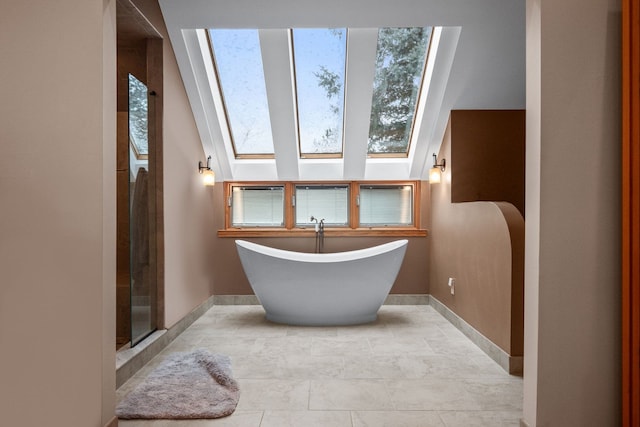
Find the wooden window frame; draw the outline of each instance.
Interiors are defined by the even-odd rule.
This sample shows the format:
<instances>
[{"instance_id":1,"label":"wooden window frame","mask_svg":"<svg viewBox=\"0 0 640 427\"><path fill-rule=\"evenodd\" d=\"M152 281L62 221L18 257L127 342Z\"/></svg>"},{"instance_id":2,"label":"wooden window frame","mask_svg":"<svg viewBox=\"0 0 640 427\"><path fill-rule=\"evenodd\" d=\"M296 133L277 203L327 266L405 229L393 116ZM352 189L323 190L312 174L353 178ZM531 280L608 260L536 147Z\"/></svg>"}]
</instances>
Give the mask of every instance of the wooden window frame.
<instances>
[{"instance_id":1,"label":"wooden window frame","mask_svg":"<svg viewBox=\"0 0 640 427\"><path fill-rule=\"evenodd\" d=\"M325 236L346 237L352 236L363 237L369 236L410 237L427 237L427 230L422 228L420 223L421 215L420 205L421 181L324 181L320 182L296 181L260 182L224 181L225 228L218 231L218 237L306 237L315 235L315 229L311 227L295 227L295 207L292 202L296 186L305 185L349 185L349 226L335 227L326 226L325 231ZM359 209L357 201L359 196L360 185L408 185L413 187L413 226L391 226L359 227ZM284 227L231 227L231 203L232 189L236 186L285 186Z\"/></svg>"},{"instance_id":2,"label":"wooden window frame","mask_svg":"<svg viewBox=\"0 0 640 427\"><path fill-rule=\"evenodd\" d=\"M623 0L622 5L622 223L622 382L622 426L627 427L640 425L640 94L640 6L636 0Z\"/></svg>"}]
</instances>

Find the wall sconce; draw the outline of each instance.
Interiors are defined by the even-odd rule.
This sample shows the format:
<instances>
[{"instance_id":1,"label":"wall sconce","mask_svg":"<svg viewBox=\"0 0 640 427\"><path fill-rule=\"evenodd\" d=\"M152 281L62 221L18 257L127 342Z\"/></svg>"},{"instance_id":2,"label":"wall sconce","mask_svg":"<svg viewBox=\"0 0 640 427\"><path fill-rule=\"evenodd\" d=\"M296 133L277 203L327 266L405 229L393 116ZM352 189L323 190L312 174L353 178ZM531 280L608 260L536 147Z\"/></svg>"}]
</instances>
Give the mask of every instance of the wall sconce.
<instances>
[{"instance_id":1,"label":"wall sconce","mask_svg":"<svg viewBox=\"0 0 640 427\"><path fill-rule=\"evenodd\" d=\"M205 186L214 186L215 182L215 175L213 170L211 169L210 164L211 156L208 156L205 167L200 160L198 165L199 173L203 175L203 182Z\"/></svg>"},{"instance_id":2,"label":"wall sconce","mask_svg":"<svg viewBox=\"0 0 640 427\"><path fill-rule=\"evenodd\" d=\"M440 164L437 163L437 157L435 153L433 154L434 162L433 166L430 170L429 175L429 181L431 184L436 183L441 183L441 173L445 172L446 166L446 159L443 158Z\"/></svg>"}]
</instances>

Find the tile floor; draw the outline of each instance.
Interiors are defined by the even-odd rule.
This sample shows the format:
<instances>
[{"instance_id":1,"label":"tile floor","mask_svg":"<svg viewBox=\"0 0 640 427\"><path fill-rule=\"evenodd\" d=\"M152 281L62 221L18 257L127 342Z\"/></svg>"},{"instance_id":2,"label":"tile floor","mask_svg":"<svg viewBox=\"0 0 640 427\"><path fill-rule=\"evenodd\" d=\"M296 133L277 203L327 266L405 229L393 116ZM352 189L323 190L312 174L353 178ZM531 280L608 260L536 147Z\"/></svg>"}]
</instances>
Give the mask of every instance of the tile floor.
<instances>
[{"instance_id":1,"label":"tile floor","mask_svg":"<svg viewBox=\"0 0 640 427\"><path fill-rule=\"evenodd\" d=\"M373 324L344 327L297 327L274 324L265 320L263 308L255 306L214 306L117 391L120 399L135 386L168 354L202 348L231 356L234 375L240 384L241 396L235 414L218 420L160 421L120 421L120 427L315 427L362 427L366 426L421 427L519 426L522 410L522 379L508 374L430 306L385 305L380 310L378 320Z\"/></svg>"}]
</instances>

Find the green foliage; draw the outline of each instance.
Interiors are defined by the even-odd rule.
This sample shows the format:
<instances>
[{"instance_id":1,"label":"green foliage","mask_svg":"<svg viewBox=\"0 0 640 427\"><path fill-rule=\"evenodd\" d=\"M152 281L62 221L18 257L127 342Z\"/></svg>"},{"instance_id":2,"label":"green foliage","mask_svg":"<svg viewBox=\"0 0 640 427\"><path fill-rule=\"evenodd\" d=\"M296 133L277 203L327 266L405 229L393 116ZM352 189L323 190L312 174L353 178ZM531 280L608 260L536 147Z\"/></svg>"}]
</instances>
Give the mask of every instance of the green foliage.
<instances>
[{"instance_id":1,"label":"green foliage","mask_svg":"<svg viewBox=\"0 0 640 427\"><path fill-rule=\"evenodd\" d=\"M322 65L320 72L314 72L314 74L318 80L318 85L325 89L327 97L330 100L337 97L340 93L342 86L342 84L340 80L340 76L336 73L332 72ZM339 111L339 107L332 103L331 110L337 114Z\"/></svg>"},{"instance_id":2,"label":"green foliage","mask_svg":"<svg viewBox=\"0 0 640 427\"><path fill-rule=\"evenodd\" d=\"M133 137L136 149L139 154L148 154L148 98L146 85L131 75L129 75L129 119L130 133Z\"/></svg>"},{"instance_id":3,"label":"green foliage","mask_svg":"<svg viewBox=\"0 0 640 427\"><path fill-rule=\"evenodd\" d=\"M330 105L331 112L337 116L340 114L339 97L342 87L342 83L339 74L331 71L322 65L319 72L314 72L314 76L318 79L318 85L324 89L329 100L333 101ZM314 146L318 152L326 152L329 147L335 147L337 144L337 139L339 134L338 129L335 127L330 129L326 129L320 140L314 138ZM342 37L340 32L331 33L337 37Z\"/></svg>"},{"instance_id":4,"label":"green foliage","mask_svg":"<svg viewBox=\"0 0 640 427\"><path fill-rule=\"evenodd\" d=\"M417 101L430 36L431 28L412 27L410 28L380 28L378 36L378 43L369 134L369 153L406 153ZM338 97L342 89L342 83L339 75L322 66L315 74L319 86L323 88L328 99L332 101L331 110L336 116L341 111L337 102L343 102ZM318 147L326 146L338 136L337 129L327 129L321 139L313 142ZM341 32L334 32L335 37L341 37Z\"/></svg>"},{"instance_id":5,"label":"green foliage","mask_svg":"<svg viewBox=\"0 0 640 427\"><path fill-rule=\"evenodd\" d=\"M379 30L378 48L376 60L376 73L375 77L369 136L369 152L384 153L406 152L415 110L420 81L422 75L430 33L430 28L411 27L413 28L384 28Z\"/></svg>"}]
</instances>

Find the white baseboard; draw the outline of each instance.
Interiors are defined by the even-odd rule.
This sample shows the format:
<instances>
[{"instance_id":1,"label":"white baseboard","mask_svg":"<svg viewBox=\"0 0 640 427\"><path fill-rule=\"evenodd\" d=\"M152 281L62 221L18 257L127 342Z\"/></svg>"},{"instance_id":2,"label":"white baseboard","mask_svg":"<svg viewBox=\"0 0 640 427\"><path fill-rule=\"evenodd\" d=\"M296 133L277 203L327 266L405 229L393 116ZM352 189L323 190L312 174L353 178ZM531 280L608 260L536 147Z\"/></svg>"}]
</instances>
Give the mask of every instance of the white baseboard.
<instances>
[{"instance_id":1,"label":"white baseboard","mask_svg":"<svg viewBox=\"0 0 640 427\"><path fill-rule=\"evenodd\" d=\"M389 294L385 300L383 305L429 305L429 295L425 294Z\"/></svg>"},{"instance_id":2,"label":"white baseboard","mask_svg":"<svg viewBox=\"0 0 640 427\"><path fill-rule=\"evenodd\" d=\"M430 295L429 304L490 357L507 372L512 375L516 375L521 376L523 372L523 356L511 356L498 346L487 338L437 299Z\"/></svg>"},{"instance_id":3,"label":"white baseboard","mask_svg":"<svg viewBox=\"0 0 640 427\"><path fill-rule=\"evenodd\" d=\"M254 295L217 295L213 297L214 305L260 305L258 298Z\"/></svg>"},{"instance_id":4,"label":"white baseboard","mask_svg":"<svg viewBox=\"0 0 640 427\"><path fill-rule=\"evenodd\" d=\"M122 385L147 363L160 352L195 321L213 306L215 297L211 296L179 321L169 329L156 331L133 348L118 351L116 355L116 389Z\"/></svg>"}]
</instances>

